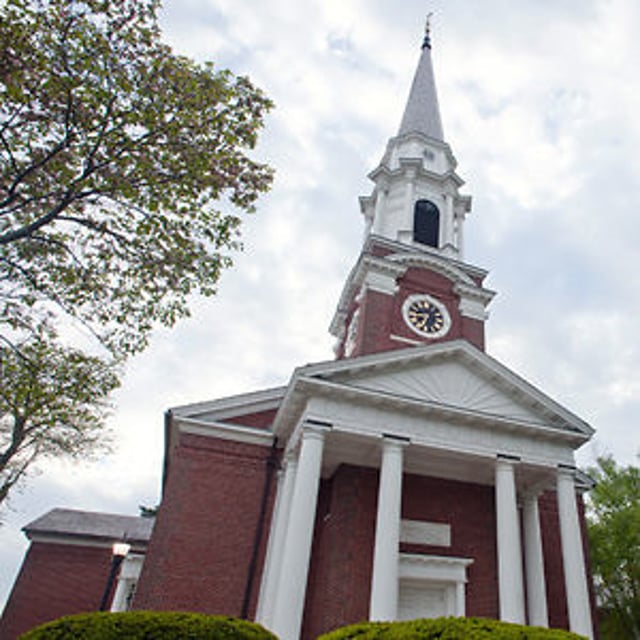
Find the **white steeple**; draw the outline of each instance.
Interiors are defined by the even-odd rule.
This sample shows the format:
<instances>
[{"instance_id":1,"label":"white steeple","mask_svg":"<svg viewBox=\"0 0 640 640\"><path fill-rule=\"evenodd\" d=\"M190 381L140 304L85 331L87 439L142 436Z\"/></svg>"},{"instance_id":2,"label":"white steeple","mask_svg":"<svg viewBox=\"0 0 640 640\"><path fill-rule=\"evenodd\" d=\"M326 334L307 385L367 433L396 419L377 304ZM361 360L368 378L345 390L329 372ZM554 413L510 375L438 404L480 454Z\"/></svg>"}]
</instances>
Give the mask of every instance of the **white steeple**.
<instances>
[{"instance_id":1,"label":"white steeple","mask_svg":"<svg viewBox=\"0 0 640 640\"><path fill-rule=\"evenodd\" d=\"M398 134L390 139L380 165L369 175L375 185L371 195L360 199L361 209L366 221L366 236L376 235L459 260L463 259L463 229L465 216L471 210L471 197L458 194L463 182L455 172L456 162L449 146L445 143L432 64L430 31L428 23L418 64Z\"/></svg>"},{"instance_id":2,"label":"white steeple","mask_svg":"<svg viewBox=\"0 0 640 640\"><path fill-rule=\"evenodd\" d=\"M398 136L413 133L420 133L425 136L442 142L444 139L431 57L431 47L429 22L428 22L422 47L422 51L400 127Z\"/></svg>"}]
</instances>

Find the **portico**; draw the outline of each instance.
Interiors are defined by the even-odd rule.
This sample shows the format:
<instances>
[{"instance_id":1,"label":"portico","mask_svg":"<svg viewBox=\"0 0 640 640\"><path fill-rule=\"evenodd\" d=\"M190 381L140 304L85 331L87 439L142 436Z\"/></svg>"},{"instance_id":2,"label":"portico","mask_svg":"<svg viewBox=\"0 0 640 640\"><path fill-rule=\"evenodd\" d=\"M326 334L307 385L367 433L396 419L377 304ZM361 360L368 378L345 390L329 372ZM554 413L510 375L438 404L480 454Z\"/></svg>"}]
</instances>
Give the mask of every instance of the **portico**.
<instances>
[{"instance_id":1,"label":"portico","mask_svg":"<svg viewBox=\"0 0 640 640\"><path fill-rule=\"evenodd\" d=\"M285 540L284 545L272 544L260 600L274 603L264 610L262 620L285 640L298 639L303 617L318 488L322 479L330 480L340 466L375 469L378 475L374 545L370 551L369 618L373 620L398 620L400 603L418 612L422 596L427 615L430 598L435 609L463 616L466 609L465 591L476 557L456 557L454 547L428 538L429 525L447 527L455 540L462 524L449 522L445 511L435 523L416 521L415 526L424 525L427 537L416 555L402 550L417 543L402 538L403 481L426 477L486 487L495 509L493 530L500 619L525 624L548 625L544 561L537 495L558 489L558 505L567 588L573 609L572 629L587 634L589 603L584 564L575 554L582 546L571 467L574 449L590 435L590 427L493 360L463 341L399 352L385 353L297 370L275 423L283 431L297 413L296 429L287 437L291 444L281 486L282 498L272 525L272 535ZM459 385L448 384L456 377ZM420 498L427 504L429 494Z\"/></svg>"}]
</instances>

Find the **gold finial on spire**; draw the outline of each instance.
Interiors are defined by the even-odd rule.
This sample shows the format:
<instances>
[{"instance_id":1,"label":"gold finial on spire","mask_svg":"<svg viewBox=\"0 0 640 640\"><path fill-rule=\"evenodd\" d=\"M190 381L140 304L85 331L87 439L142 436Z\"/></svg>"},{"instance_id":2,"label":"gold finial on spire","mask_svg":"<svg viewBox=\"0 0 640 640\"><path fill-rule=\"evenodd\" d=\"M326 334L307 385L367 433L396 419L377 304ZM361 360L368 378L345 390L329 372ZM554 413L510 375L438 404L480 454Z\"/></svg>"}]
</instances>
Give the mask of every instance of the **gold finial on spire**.
<instances>
[{"instance_id":1,"label":"gold finial on spire","mask_svg":"<svg viewBox=\"0 0 640 640\"><path fill-rule=\"evenodd\" d=\"M433 12L429 12L427 15L425 29L425 35L422 48L428 47L427 48L431 49L431 41L430 37L431 27L431 19L433 15Z\"/></svg>"}]
</instances>

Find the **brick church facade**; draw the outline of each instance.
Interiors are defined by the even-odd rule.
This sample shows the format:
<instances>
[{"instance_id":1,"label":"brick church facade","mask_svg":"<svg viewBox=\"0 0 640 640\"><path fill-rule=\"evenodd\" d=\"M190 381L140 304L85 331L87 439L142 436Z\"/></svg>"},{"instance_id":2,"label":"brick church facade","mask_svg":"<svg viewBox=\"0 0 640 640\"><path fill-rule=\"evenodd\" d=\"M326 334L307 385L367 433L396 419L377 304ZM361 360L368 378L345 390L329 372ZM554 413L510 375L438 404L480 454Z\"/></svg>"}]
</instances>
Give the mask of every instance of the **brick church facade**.
<instances>
[{"instance_id":1,"label":"brick church facade","mask_svg":"<svg viewBox=\"0 0 640 640\"><path fill-rule=\"evenodd\" d=\"M310 639L338 626L363 620L392 620L445 615L486 617L527 624L571 629L593 639L595 632L581 495L590 483L575 467L574 453L594 432L586 423L486 353L484 327L493 292L483 286L487 272L464 261L464 222L471 209L471 197L461 194L455 159L443 135L427 33L398 135L390 139L379 166L369 175L375 185L370 196L359 199L367 231L362 250L345 284L330 330L337 340L336 359L297 368L286 386L171 409L166 415L166 445L162 501L152 533L139 538L136 559L125 559L122 570L131 587L128 599L117 598L113 608L189 610L246 617L262 623L284 640ZM47 517L26 532L44 556L47 544L105 547L113 540L95 522L96 514L84 514L83 526L54 528ZM4 614L6 637L34 622L39 606L23 587L27 577L40 569L28 555ZM85 603L67 610L91 610Z\"/></svg>"}]
</instances>

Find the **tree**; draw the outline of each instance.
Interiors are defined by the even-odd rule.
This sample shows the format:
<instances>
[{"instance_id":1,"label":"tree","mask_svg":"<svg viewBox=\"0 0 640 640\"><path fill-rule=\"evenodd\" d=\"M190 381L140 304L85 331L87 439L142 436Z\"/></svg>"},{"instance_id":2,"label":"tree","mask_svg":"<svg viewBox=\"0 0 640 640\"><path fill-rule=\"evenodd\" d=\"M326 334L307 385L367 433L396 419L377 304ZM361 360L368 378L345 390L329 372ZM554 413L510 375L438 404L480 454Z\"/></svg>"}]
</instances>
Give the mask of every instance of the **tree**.
<instances>
[{"instance_id":1,"label":"tree","mask_svg":"<svg viewBox=\"0 0 640 640\"><path fill-rule=\"evenodd\" d=\"M271 102L247 80L176 55L161 41L156 19L159 0L7 0L0 12L0 279L2 283L0 316L7 322L29 318L51 304L87 325L114 354L131 354L144 347L155 321L169 325L188 313L188 296L193 292L212 295L221 270L230 264L229 251L238 248L237 233L240 220L235 210L253 211L256 197L270 186L272 170L248 158Z\"/></svg>"},{"instance_id":2,"label":"tree","mask_svg":"<svg viewBox=\"0 0 640 640\"><path fill-rule=\"evenodd\" d=\"M0 4L0 343L4 360L2 379L2 437L21 429L16 414L19 398L35 395L53 401L48 411L49 429L71 427L87 444L55 446L44 437L31 453L16 459L4 487L8 490L40 451L89 450L105 394L116 384L118 368L125 358L145 348L154 325L170 326L188 314L191 294L214 295L220 272L230 265L231 254L239 248L240 213L253 213L257 197L271 186L272 169L249 157L271 103L248 79L176 55L162 40L156 19L160 0L6 0ZM57 403L49 392L55 385L56 369L84 380L91 369L99 380L88 387L95 395L95 413L90 410L90 397L74 397L71 390ZM67 346L74 343L79 332L97 339L90 356ZM36 376L32 364L40 362L54 378ZM0 471L4 474L15 444L7 445ZM82 428L77 419L84 410L88 425ZM19 370L18 381L9 377Z\"/></svg>"},{"instance_id":3,"label":"tree","mask_svg":"<svg viewBox=\"0 0 640 640\"><path fill-rule=\"evenodd\" d=\"M632 466L621 467L610 457L600 457L597 462L597 467L587 470L597 483L590 493L587 505L587 518L592 567L598 603L601 613L602 638L619 638L640 639L640 468Z\"/></svg>"},{"instance_id":4,"label":"tree","mask_svg":"<svg viewBox=\"0 0 640 640\"><path fill-rule=\"evenodd\" d=\"M0 505L7 497L9 492L24 475L33 462L43 457L58 456L76 457L104 451L107 446L103 425L108 396L118 385L118 379L111 363L86 354L79 350L60 346L48 335L34 335L18 347L0 345L0 361L2 380L0 387Z\"/></svg>"}]
</instances>

